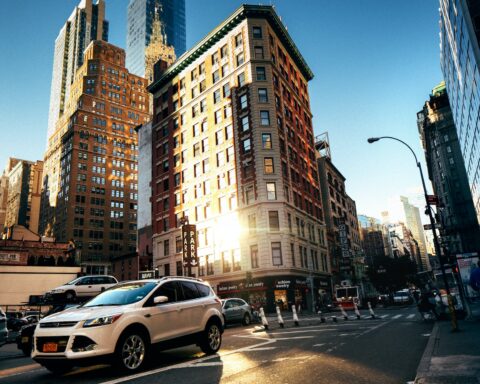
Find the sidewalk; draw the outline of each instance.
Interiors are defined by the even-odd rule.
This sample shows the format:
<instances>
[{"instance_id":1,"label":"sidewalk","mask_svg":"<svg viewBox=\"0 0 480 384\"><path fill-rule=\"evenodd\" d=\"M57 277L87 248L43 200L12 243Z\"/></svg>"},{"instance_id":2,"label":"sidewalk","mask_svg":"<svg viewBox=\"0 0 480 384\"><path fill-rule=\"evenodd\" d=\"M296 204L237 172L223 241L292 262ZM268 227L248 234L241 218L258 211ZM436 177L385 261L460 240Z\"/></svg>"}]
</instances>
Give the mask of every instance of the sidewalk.
<instances>
[{"instance_id":1,"label":"sidewalk","mask_svg":"<svg viewBox=\"0 0 480 384\"><path fill-rule=\"evenodd\" d=\"M460 331L456 332L451 331L451 321L437 321L434 326L419 366L417 370L417 375L415 381L416 384L480 384L480 317L476 316L473 320L458 321Z\"/></svg>"}]
</instances>

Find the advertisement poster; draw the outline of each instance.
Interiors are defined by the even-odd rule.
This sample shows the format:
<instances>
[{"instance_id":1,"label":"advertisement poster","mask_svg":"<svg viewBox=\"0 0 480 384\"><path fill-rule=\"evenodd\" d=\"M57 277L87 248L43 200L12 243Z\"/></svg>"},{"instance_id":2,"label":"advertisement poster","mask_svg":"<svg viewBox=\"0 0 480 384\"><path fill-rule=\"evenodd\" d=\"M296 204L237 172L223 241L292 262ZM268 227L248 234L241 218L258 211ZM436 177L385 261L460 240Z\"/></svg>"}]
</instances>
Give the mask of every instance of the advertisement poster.
<instances>
[{"instance_id":1,"label":"advertisement poster","mask_svg":"<svg viewBox=\"0 0 480 384\"><path fill-rule=\"evenodd\" d=\"M476 291L472 289L469 283L470 275L472 270L477 267L477 263L479 259L478 255L475 251L475 253L470 253L458 254L456 257L459 270L459 274L461 278L465 292L465 293L468 298L480 298L480 292Z\"/></svg>"}]
</instances>

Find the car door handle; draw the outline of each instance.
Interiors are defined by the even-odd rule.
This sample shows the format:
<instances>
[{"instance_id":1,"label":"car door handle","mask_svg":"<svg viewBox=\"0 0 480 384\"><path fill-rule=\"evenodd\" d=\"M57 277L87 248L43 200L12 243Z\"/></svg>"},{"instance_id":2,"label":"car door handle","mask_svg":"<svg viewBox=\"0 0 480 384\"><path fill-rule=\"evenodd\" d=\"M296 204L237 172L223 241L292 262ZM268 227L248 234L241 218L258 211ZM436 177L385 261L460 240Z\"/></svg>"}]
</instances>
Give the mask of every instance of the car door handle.
<instances>
[{"instance_id":1,"label":"car door handle","mask_svg":"<svg viewBox=\"0 0 480 384\"><path fill-rule=\"evenodd\" d=\"M149 318L151 317L151 314L145 314L144 317Z\"/></svg>"},{"instance_id":2,"label":"car door handle","mask_svg":"<svg viewBox=\"0 0 480 384\"><path fill-rule=\"evenodd\" d=\"M92 286L88 286L88 288L92 288Z\"/></svg>"}]
</instances>

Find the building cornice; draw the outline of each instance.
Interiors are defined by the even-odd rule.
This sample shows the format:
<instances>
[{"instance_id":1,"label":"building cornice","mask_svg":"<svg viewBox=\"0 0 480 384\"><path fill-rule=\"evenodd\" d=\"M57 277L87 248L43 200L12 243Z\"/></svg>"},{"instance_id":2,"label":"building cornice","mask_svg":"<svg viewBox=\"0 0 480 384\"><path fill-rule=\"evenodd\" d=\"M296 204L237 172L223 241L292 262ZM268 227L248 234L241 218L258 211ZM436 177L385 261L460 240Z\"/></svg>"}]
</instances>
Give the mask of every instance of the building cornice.
<instances>
[{"instance_id":1,"label":"building cornice","mask_svg":"<svg viewBox=\"0 0 480 384\"><path fill-rule=\"evenodd\" d=\"M300 53L285 27L272 6L250 5L244 4L239 8L228 18L197 44L190 50L185 53L157 79L146 88L153 94L162 87L197 59L244 20L251 18L261 18L267 20L287 50L289 54L294 60L300 71L307 81L313 79L313 73Z\"/></svg>"}]
</instances>

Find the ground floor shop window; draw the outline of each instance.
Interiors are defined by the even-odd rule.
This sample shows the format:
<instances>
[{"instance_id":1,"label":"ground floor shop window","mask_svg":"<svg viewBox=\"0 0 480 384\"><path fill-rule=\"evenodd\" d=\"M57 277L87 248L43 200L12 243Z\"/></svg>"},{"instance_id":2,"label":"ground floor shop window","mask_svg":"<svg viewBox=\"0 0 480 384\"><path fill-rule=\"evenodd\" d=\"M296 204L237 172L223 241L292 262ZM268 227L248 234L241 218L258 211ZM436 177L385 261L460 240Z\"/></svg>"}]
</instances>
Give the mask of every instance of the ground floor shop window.
<instances>
[{"instance_id":1,"label":"ground floor shop window","mask_svg":"<svg viewBox=\"0 0 480 384\"><path fill-rule=\"evenodd\" d=\"M275 290L274 293L274 303L279 306L280 310L284 310L288 309L288 305L287 292L286 290Z\"/></svg>"}]
</instances>

